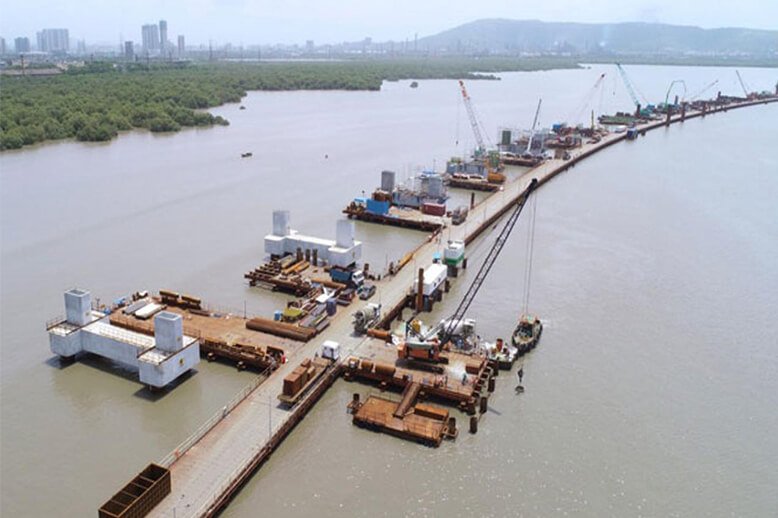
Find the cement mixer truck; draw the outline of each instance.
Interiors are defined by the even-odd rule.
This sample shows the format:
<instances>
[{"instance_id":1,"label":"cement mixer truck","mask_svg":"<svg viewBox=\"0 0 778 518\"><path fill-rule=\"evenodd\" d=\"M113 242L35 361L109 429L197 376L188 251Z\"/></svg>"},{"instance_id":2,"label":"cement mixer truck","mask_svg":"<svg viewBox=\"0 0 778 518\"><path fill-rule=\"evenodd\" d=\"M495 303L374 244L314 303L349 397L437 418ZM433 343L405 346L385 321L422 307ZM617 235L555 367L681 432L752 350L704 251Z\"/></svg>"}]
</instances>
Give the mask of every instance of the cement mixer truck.
<instances>
[{"instance_id":1,"label":"cement mixer truck","mask_svg":"<svg viewBox=\"0 0 778 518\"><path fill-rule=\"evenodd\" d=\"M380 304L370 303L353 314L353 324L355 333L360 334L366 333L368 329L378 323L380 319L381 309Z\"/></svg>"}]
</instances>

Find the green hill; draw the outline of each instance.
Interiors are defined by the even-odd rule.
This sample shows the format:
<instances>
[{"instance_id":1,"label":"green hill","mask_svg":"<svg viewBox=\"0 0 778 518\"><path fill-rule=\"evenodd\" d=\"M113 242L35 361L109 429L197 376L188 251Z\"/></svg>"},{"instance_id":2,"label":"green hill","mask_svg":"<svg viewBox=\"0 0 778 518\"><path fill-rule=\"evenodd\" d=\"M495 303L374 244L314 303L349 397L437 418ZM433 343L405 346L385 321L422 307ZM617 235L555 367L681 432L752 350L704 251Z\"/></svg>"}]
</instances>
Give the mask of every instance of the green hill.
<instances>
[{"instance_id":1,"label":"green hill","mask_svg":"<svg viewBox=\"0 0 778 518\"><path fill-rule=\"evenodd\" d=\"M654 23L585 24L581 23L550 23L532 20L484 19L465 24L419 40L419 48L431 51L459 53L478 52L504 53L539 52L568 52L574 54L643 54L682 55L686 54L773 57L778 56L778 31L735 28L702 29L698 27L670 25Z\"/></svg>"}]
</instances>

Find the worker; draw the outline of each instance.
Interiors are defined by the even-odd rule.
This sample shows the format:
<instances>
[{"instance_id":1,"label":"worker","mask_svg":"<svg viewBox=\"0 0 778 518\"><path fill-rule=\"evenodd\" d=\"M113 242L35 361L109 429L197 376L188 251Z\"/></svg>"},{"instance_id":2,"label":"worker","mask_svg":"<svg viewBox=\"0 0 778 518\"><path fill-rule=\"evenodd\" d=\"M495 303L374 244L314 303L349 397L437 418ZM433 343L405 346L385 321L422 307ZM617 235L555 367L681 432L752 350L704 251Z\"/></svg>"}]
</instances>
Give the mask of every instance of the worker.
<instances>
[{"instance_id":1,"label":"worker","mask_svg":"<svg viewBox=\"0 0 778 518\"><path fill-rule=\"evenodd\" d=\"M523 369L523 365L521 365L518 370L517 374L519 381L520 385L522 382L524 372Z\"/></svg>"},{"instance_id":2,"label":"worker","mask_svg":"<svg viewBox=\"0 0 778 518\"><path fill-rule=\"evenodd\" d=\"M462 383L464 386L467 382L467 374L465 373L463 373Z\"/></svg>"}]
</instances>

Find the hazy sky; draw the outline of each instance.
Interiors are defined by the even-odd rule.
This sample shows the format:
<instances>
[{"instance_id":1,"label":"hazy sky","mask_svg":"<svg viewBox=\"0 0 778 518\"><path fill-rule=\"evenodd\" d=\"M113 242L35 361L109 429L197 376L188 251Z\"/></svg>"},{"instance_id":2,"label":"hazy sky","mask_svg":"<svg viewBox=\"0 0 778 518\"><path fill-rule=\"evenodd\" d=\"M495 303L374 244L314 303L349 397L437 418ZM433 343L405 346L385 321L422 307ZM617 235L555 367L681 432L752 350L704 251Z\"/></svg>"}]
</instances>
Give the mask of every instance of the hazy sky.
<instances>
[{"instance_id":1,"label":"hazy sky","mask_svg":"<svg viewBox=\"0 0 778 518\"><path fill-rule=\"evenodd\" d=\"M0 34L8 40L20 35L28 36L34 41L35 32L43 28L68 27L72 38L96 42L118 43L120 35L127 40L140 41L140 25L164 19L168 21L169 40L174 41L177 34L185 34L188 43L205 43L210 39L218 43L303 43L307 39L314 39L317 44L359 40L369 35L375 41L412 39L415 32L421 37L480 18L539 19L545 21L602 22L641 21L713 27L742 27L778 29L778 0L713 0L706 2L679 0L479 0L388 0L377 2L369 0L0 0Z\"/></svg>"}]
</instances>

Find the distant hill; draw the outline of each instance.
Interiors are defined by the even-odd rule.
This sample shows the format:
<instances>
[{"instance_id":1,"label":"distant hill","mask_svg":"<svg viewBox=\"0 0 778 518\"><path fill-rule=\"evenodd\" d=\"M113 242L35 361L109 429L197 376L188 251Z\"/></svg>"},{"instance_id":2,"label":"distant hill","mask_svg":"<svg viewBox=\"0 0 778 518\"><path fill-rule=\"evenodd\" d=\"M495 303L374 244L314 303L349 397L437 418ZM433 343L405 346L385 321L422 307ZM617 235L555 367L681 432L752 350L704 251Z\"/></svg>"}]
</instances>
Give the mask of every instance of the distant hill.
<instances>
[{"instance_id":1,"label":"distant hill","mask_svg":"<svg viewBox=\"0 0 778 518\"><path fill-rule=\"evenodd\" d=\"M525 52L568 52L574 54L657 54L672 55L691 54L742 55L772 57L778 56L778 31L736 28L703 29L698 27L670 25L654 23L585 24L581 23L550 23L532 20L484 19L465 24L438 34L419 39L419 49L442 52L459 53L485 52L511 54Z\"/></svg>"}]
</instances>

